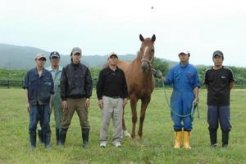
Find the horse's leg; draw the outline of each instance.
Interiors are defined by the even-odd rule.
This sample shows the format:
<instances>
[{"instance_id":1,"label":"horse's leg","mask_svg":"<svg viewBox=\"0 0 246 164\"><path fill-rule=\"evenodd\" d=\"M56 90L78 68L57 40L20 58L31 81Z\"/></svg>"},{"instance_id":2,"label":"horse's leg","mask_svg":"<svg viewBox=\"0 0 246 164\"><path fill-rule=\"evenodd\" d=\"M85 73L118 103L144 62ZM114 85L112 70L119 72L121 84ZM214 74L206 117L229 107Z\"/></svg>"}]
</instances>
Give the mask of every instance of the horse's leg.
<instances>
[{"instance_id":1,"label":"horse's leg","mask_svg":"<svg viewBox=\"0 0 246 164\"><path fill-rule=\"evenodd\" d=\"M131 97L131 102L130 100L132 115L132 135L131 133L132 139L135 139L135 130L137 119L137 110L136 112L137 104L137 98L135 97Z\"/></svg>"},{"instance_id":2,"label":"horse's leg","mask_svg":"<svg viewBox=\"0 0 246 164\"><path fill-rule=\"evenodd\" d=\"M130 137L131 136L127 130L126 127L124 116L124 112L125 106L123 109L122 122L123 136Z\"/></svg>"},{"instance_id":3,"label":"horse's leg","mask_svg":"<svg viewBox=\"0 0 246 164\"><path fill-rule=\"evenodd\" d=\"M143 132L142 134L144 120L145 118L145 113L148 105L150 101L150 97L146 97L148 98L141 99L142 104L141 102L141 108L140 121L138 133L139 137L142 138L142 136Z\"/></svg>"}]
</instances>

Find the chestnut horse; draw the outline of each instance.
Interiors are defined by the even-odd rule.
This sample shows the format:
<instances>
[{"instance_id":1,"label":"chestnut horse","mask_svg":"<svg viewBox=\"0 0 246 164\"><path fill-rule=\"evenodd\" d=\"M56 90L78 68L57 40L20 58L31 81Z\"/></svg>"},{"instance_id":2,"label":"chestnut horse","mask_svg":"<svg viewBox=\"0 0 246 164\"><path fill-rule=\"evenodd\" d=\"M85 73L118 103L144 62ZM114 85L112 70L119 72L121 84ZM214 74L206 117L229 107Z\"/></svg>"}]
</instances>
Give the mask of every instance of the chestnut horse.
<instances>
[{"instance_id":1,"label":"chestnut horse","mask_svg":"<svg viewBox=\"0 0 246 164\"><path fill-rule=\"evenodd\" d=\"M154 79L152 73L152 65L154 58L154 43L156 39L155 35L152 36L152 38L145 38L140 34L139 38L142 43L140 49L136 58L130 63L129 63L122 61L118 61L117 66L123 70L125 74L127 83L128 91L128 96L129 96L132 115L132 129L131 136L134 140L136 138L135 133L137 118L138 120L136 108L137 108L137 103L140 98L141 102L141 107L140 122L138 132L139 137L141 138L143 133L143 125L145 117L145 113L148 105L151 99L151 93L153 92L154 86ZM123 116L123 126L124 134L126 131L127 133L124 118L124 114Z\"/></svg>"}]
</instances>

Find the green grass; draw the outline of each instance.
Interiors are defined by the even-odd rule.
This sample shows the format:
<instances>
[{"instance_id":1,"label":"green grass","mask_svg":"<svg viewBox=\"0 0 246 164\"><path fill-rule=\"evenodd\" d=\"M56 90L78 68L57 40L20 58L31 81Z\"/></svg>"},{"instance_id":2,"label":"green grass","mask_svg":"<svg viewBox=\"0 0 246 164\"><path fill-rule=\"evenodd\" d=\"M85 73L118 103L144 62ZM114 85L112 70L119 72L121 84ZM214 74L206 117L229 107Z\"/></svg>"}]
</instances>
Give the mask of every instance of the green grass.
<instances>
[{"instance_id":1,"label":"green grass","mask_svg":"<svg viewBox=\"0 0 246 164\"><path fill-rule=\"evenodd\" d=\"M215 149L209 148L209 138L206 119L206 91L202 89L199 108L200 114L200 119L195 116L194 123L194 128L191 134L191 143L192 149L187 151L183 149L177 150L173 149L174 134L170 117L170 113L166 102L163 90L161 89L154 91L151 103L147 111L144 126L144 136L142 141L138 141L138 144L134 144L130 138L124 138L122 148L116 148L111 145L104 149L99 147L100 111L96 103L95 91L93 94L89 116L91 128L89 148L85 149L81 148L81 135L78 117L75 113L68 134L66 144L64 148L55 145L55 126L53 112L51 117L52 139L52 146L50 150L47 150L38 142L36 150L32 151L29 149L28 134L28 114L25 108L25 92L21 89L0 89L0 146L0 163L101 163L178 163L221 163L225 164L238 163L246 163L246 156L245 158L246 149L245 142L246 144L245 118L246 114L245 105L246 90L242 90L238 89L232 90L231 99L231 116L232 130L230 134L229 148L221 148L221 132L218 133L219 147ZM128 130L131 131L131 120L129 104L125 111ZM112 136L112 124L110 130L110 136ZM170 90L168 90L166 95L170 96Z\"/></svg>"}]
</instances>

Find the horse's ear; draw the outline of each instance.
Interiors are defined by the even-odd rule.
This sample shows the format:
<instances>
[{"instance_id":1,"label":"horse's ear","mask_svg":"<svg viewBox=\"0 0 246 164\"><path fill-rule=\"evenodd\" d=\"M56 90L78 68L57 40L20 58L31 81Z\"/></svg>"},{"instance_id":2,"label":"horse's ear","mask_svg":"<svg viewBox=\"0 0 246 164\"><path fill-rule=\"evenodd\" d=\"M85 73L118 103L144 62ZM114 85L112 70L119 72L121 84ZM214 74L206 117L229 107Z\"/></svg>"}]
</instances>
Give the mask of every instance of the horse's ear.
<instances>
[{"instance_id":1,"label":"horse's ear","mask_svg":"<svg viewBox=\"0 0 246 164\"><path fill-rule=\"evenodd\" d=\"M143 43L144 39L144 38L140 33L139 37L140 41L142 41Z\"/></svg>"},{"instance_id":2,"label":"horse's ear","mask_svg":"<svg viewBox=\"0 0 246 164\"><path fill-rule=\"evenodd\" d=\"M151 42L155 42L156 38L155 34L153 35L151 40L153 41Z\"/></svg>"}]
</instances>

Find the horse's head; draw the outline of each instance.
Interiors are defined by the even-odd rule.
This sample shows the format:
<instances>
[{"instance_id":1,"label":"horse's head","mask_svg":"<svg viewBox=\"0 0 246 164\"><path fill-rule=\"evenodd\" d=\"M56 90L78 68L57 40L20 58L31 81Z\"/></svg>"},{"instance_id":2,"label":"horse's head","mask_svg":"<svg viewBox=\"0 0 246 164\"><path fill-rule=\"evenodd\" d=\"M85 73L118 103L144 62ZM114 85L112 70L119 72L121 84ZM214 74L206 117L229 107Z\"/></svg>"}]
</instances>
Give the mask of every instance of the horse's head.
<instances>
[{"instance_id":1,"label":"horse's head","mask_svg":"<svg viewBox=\"0 0 246 164\"><path fill-rule=\"evenodd\" d=\"M146 73L152 69L152 65L154 58L154 54L155 50L154 47L154 43L156 39L156 36L154 35L153 34L152 38L144 38L141 34L139 35L140 41L142 41L141 47L138 56L139 54L139 57L141 61L141 66L144 73Z\"/></svg>"}]
</instances>

